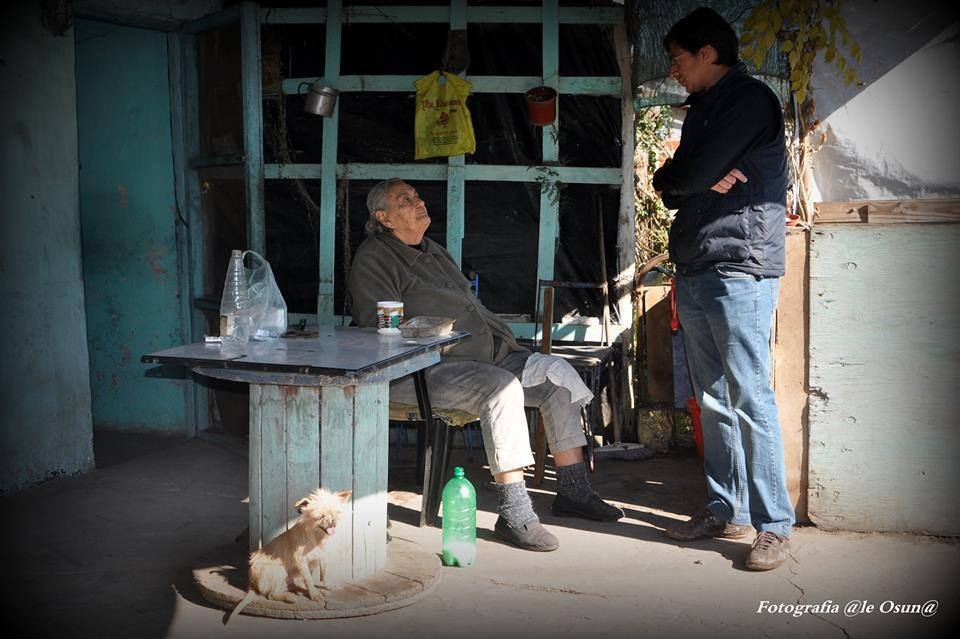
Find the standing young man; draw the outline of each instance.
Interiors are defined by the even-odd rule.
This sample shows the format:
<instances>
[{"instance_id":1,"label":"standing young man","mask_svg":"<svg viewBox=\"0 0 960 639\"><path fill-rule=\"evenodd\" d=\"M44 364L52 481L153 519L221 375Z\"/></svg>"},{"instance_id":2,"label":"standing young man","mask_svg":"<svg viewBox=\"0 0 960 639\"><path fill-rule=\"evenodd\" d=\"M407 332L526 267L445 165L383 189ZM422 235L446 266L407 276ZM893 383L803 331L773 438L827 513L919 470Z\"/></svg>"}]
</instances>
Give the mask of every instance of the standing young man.
<instances>
[{"instance_id":1,"label":"standing young man","mask_svg":"<svg viewBox=\"0 0 960 639\"><path fill-rule=\"evenodd\" d=\"M667 207L678 209L669 236L670 256L677 268L676 285L677 303L694 391L701 408L708 503L687 521L665 529L665 534L677 540L735 536L750 523L758 531L745 565L750 570L771 570L786 561L794 513L786 486L783 449L775 399L770 383L770 335L779 282L785 270L785 207L787 176L782 108L775 94L761 82L749 76L743 63L738 60L738 39L732 27L713 10L701 7L677 22L662 41L670 59L670 74L690 93L679 145L673 158L654 174L653 183Z\"/></svg>"}]
</instances>

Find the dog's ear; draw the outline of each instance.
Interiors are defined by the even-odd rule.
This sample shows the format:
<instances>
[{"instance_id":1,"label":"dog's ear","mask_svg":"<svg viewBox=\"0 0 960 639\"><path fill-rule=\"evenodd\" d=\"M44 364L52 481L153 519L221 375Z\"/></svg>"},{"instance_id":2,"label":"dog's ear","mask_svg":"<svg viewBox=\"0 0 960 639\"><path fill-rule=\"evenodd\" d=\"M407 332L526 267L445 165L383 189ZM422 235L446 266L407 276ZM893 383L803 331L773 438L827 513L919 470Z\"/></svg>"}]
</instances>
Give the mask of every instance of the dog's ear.
<instances>
[{"instance_id":1,"label":"dog's ear","mask_svg":"<svg viewBox=\"0 0 960 639\"><path fill-rule=\"evenodd\" d=\"M336 495L340 500L341 502L345 503L351 498L352 494L352 490L339 491Z\"/></svg>"},{"instance_id":2,"label":"dog's ear","mask_svg":"<svg viewBox=\"0 0 960 639\"><path fill-rule=\"evenodd\" d=\"M309 502L309 498L305 497L300 500L294 505L298 513L302 513L307 506Z\"/></svg>"}]
</instances>

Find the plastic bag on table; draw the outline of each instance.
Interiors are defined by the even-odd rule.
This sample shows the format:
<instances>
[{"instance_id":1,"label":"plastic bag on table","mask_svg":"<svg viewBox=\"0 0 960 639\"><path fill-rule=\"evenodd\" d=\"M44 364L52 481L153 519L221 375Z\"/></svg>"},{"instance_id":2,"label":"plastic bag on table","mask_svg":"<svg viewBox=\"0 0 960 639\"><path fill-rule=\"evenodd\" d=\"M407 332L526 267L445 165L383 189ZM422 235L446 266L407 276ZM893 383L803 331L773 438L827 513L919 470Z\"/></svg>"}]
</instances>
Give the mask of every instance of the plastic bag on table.
<instances>
[{"instance_id":1,"label":"plastic bag on table","mask_svg":"<svg viewBox=\"0 0 960 639\"><path fill-rule=\"evenodd\" d=\"M246 250L243 257L252 257L253 267L245 268L247 276L249 298L250 332L251 339L262 341L276 339L287 331L287 306L277 284L269 263L255 251Z\"/></svg>"}]
</instances>

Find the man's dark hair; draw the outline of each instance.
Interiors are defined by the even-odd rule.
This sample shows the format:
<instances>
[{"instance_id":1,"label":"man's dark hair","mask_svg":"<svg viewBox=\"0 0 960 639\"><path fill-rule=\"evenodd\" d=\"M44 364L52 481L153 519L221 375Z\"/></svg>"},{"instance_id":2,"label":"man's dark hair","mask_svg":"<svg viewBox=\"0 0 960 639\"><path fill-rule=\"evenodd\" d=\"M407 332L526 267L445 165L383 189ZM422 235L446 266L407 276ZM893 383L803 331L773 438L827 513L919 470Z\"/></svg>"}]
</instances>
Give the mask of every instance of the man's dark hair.
<instances>
[{"instance_id":1,"label":"man's dark hair","mask_svg":"<svg viewBox=\"0 0 960 639\"><path fill-rule=\"evenodd\" d=\"M739 41L735 32L729 23L715 11L706 7L702 7L695 10L674 24L663 40L663 47L668 50L670 45L674 43L689 52L695 53L708 44L713 46L718 54L716 64L727 66L734 66L739 61Z\"/></svg>"}]
</instances>

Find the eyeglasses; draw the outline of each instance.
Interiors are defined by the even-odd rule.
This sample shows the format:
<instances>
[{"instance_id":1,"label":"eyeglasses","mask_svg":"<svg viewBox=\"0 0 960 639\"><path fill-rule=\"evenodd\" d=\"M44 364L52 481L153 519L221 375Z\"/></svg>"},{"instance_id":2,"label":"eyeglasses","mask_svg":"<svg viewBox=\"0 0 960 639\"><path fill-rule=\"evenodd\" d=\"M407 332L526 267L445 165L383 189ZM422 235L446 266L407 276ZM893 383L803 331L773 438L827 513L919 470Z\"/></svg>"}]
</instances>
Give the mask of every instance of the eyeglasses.
<instances>
[{"instance_id":1,"label":"eyeglasses","mask_svg":"<svg viewBox=\"0 0 960 639\"><path fill-rule=\"evenodd\" d=\"M668 67L672 68L677 65L679 58L686 54L690 54L692 52L684 50L679 53L675 55L668 58Z\"/></svg>"}]
</instances>

